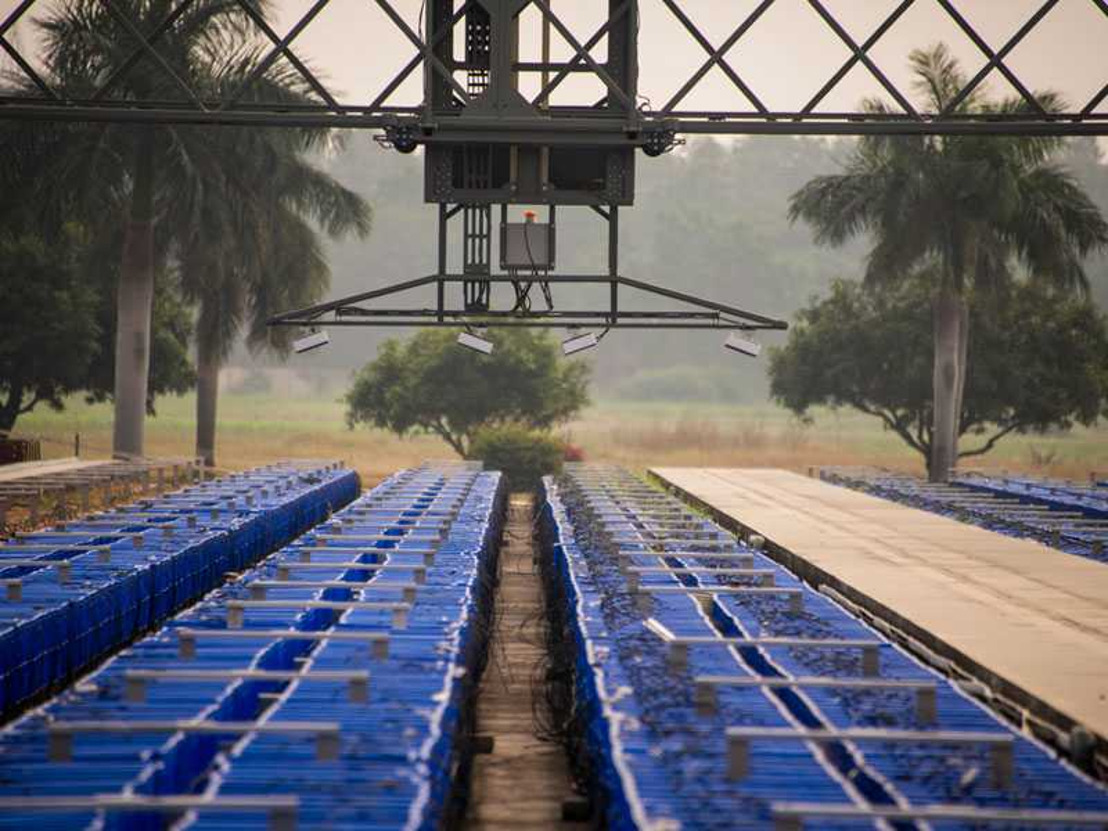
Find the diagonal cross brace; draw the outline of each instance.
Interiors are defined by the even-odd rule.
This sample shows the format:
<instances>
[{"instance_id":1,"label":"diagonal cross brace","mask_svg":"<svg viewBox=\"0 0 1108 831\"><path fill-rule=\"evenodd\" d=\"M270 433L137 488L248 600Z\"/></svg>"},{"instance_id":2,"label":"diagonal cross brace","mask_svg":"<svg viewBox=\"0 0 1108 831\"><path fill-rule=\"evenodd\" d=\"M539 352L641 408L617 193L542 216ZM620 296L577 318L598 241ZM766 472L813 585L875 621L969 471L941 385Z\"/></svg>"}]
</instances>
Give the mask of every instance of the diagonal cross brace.
<instances>
[{"instance_id":1,"label":"diagonal cross brace","mask_svg":"<svg viewBox=\"0 0 1108 831\"><path fill-rule=\"evenodd\" d=\"M23 57L19 51L2 35L0 35L0 45L8 54L26 76L49 98L55 101L61 100L45 81Z\"/></svg>"},{"instance_id":2,"label":"diagonal cross brace","mask_svg":"<svg viewBox=\"0 0 1108 831\"><path fill-rule=\"evenodd\" d=\"M91 100L96 101L101 100L106 94L117 82L121 78L138 63L147 50L143 46L139 46L129 57L112 72L94 92ZM146 43L152 48L154 43L174 24L193 2L193 0L183 0L180 4L156 27L146 39Z\"/></svg>"},{"instance_id":3,"label":"diagonal cross brace","mask_svg":"<svg viewBox=\"0 0 1108 831\"><path fill-rule=\"evenodd\" d=\"M902 110L914 118L918 118L919 114L908 100L877 66L868 55L866 50L859 47L850 35L826 8L820 0L808 0L809 4L832 30L865 66L881 85L890 93Z\"/></svg>"},{"instance_id":4,"label":"diagonal cross brace","mask_svg":"<svg viewBox=\"0 0 1108 831\"><path fill-rule=\"evenodd\" d=\"M384 104L393 93L424 60L423 50L411 59L393 78L369 106L369 111L375 111ZM449 24L436 34L433 40L428 44L427 51L432 52L448 35L452 34L455 27L465 17L472 5L474 0L467 0L453 16Z\"/></svg>"},{"instance_id":5,"label":"diagonal cross brace","mask_svg":"<svg viewBox=\"0 0 1108 831\"><path fill-rule=\"evenodd\" d=\"M342 107L311 71L292 51L287 45L282 47L281 40L265 19L252 4L253 0L235 0L254 23L281 52L315 92L333 109L338 110ZM225 102L219 109L226 109Z\"/></svg>"},{"instance_id":6,"label":"diagonal cross brace","mask_svg":"<svg viewBox=\"0 0 1108 831\"><path fill-rule=\"evenodd\" d=\"M426 43L414 32L406 21L401 17L387 0L374 0L391 20L422 54L423 60L430 63L434 69L447 81L465 105L469 105L472 99L450 71L433 52L431 46Z\"/></svg>"},{"instance_id":7,"label":"diagonal cross brace","mask_svg":"<svg viewBox=\"0 0 1108 831\"><path fill-rule=\"evenodd\" d=\"M546 0L531 0L547 20L566 41L575 52L574 58L581 58L608 89L611 95L613 95L632 113L636 111L636 105L627 94L603 67L599 65L566 27L562 21L552 12Z\"/></svg>"},{"instance_id":8,"label":"diagonal cross brace","mask_svg":"<svg viewBox=\"0 0 1108 831\"><path fill-rule=\"evenodd\" d=\"M717 48L713 48L710 43L693 23L672 0L663 0L683 25L709 54L709 58L685 83L663 107L659 116L664 117L670 114L673 110L715 65L719 65L721 69L762 114L769 112L760 100L725 61L724 56L769 8L776 0L764 0L746 17L735 31Z\"/></svg>"},{"instance_id":9,"label":"diagonal cross brace","mask_svg":"<svg viewBox=\"0 0 1108 831\"><path fill-rule=\"evenodd\" d=\"M990 61L989 67L995 66L1019 93L1026 103L1039 114L1045 116L1045 110L1036 98L1007 66L949 0L936 0L940 5L978 48Z\"/></svg>"},{"instance_id":10,"label":"diagonal cross brace","mask_svg":"<svg viewBox=\"0 0 1108 831\"><path fill-rule=\"evenodd\" d=\"M5 35L12 28L36 0L22 0L7 16L0 25L0 45L9 55L27 77L48 97L55 101L61 101L60 97L56 94L15 47L8 42Z\"/></svg>"},{"instance_id":11,"label":"diagonal cross brace","mask_svg":"<svg viewBox=\"0 0 1108 831\"><path fill-rule=\"evenodd\" d=\"M191 87L169 64L165 59L152 45L129 18L118 9L111 0L100 0L109 13L140 43L140 48L150 56L159 67L163 70L194 104L197 108L203 111L207 109Z\"/></svg>"},{"instance_id":12,"label":"diagonal cross brace","mask_svg":"<svg viewBox=\"0 0 1108 831\"><path fill-rule=\"evenodd\" d=\"M1053 7L1057 4L1058 0L1046 0L1028 20L1008 41L999 51L991 56L985 65L943 109L941 115L949 115L979 86L992 69L1000 67L1003 60L1039 23ZM1027 99L1028 93L1017 86L1021 93L1030 105L1043 114L1043 109L1033 97Z\"/></svg>"},{"instance_id":13,"label":"diagonal cross brace","mask_svg":"<svg viewBox=\"0 0 1108 831\"><path fill-rule=\"evenodd\" d=\"M231 98L221 106L225 107L237 103L248 90L270 67L282 55L291 56L289 49L292 43L300 34L328 4L331 0L317 0L313 5L288 32L253 69ZM327 103L337 109L340 105L328 93L320 82L313 83L314 78L305 77Z\"/></svg>"},{"instance_id":14,"label":"diagonal cross brace","mask_svg":"<svg viewBox=\"0 0 1108 831\"><path fill-rule=\"evenodd\" d=\"M1081 115L1086 116L1092 114L1093 112L1108 95L1108 84L1105 84L1099 92L1090 99L1086 106L1082 108ZM1108 0L1092 0L1095 6L1108 18Z\"/></svg>"},{"instance_id":15,"label":"diagonal cross brace","mask_svg":"<svg viewBox=\"0 0 1108 831\"><path fill-rule=\"evenodd\" d=\"M631 0L625 0L607 20L584 44L581 52L576 55L548 82L531 103L534 106L538 106L539 102L547 100L553 92L569 75L572 68L583 61L583 54L588 53L608 34L612 27L626 15L629 9Z\"/></svg>"},{"instance_id":16,"label":"diagonal cross brace","mask_svg":"<svg viewBox=\"0 0 1108 831\"><path fill-rule=\"evenodd\" d=\"M870 36L847 60L840 68L816 94L801 110L801 114L809 114L830 93L861 58L862 54L868 53L906 11L914 4L917 0L902 0L899 6L893 10Z\"/></svg>"}]
</instances>

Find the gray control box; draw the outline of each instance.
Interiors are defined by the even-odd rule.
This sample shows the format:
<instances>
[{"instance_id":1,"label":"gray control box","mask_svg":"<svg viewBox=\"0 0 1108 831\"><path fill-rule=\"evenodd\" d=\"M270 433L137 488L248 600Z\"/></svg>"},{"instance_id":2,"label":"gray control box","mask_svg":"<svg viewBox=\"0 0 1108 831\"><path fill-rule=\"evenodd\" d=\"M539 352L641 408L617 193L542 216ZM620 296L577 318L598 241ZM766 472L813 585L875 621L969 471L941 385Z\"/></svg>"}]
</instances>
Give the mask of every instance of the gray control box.
<instances>
[{"instance_id":1,"label":"gray control box","mask_svg":"<svg viewBox=\"0 0 1108 831\"><path fill-rule=\"evenodd\" d=\"M501 228L500 253L501 267L507 269L531 270L529 269L552 270L555 264L555 250L553 228L551 224L533 222L502 223Z\"/></svg>"}]
</instances>

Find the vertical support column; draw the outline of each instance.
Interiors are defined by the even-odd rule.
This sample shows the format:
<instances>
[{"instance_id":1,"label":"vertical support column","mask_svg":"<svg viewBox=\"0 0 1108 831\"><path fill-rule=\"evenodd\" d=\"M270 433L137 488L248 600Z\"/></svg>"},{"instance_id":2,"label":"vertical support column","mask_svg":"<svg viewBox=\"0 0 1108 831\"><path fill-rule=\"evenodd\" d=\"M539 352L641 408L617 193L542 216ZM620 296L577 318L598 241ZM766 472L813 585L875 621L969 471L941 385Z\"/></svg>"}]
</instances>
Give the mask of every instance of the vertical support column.
<instances>
[{"instance_id":1,"label":"vertical support column","mask_svg":"<svg viewBox=\"0 0 1108 831\"><path fill-rule=\"evenodd\" d=\"M618 284L615 279L619 276L618 248L619 242L619 206L612 204L609 209L608 220L609 242L608 258L609 274L611 279L610 288L610 311L609 326L618 323Z\"/></svg>"},{"instance_id":2,"label":"vertical support column","mask_svg":"<svg viewBox=\"0 0 1108 831\"><path fill-rule=\"evenodd\" d=\"M445 293L445 284L443 278L447 271L448 260L447 256L448 234L448 209L446 203L440 203L438 219L438 261L437 272L439 277L436 288L437 304L437 319L440 323L444 321Z\"/></svg>"}]
</instances>

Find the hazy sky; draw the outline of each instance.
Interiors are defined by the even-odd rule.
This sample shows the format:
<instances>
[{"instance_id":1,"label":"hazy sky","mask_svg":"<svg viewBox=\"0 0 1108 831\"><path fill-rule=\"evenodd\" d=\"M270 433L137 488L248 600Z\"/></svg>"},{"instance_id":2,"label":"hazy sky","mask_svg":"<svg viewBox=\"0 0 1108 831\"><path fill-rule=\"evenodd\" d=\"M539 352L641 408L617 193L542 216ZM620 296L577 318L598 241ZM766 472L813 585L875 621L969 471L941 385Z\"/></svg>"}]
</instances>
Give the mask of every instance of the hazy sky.
<instances>
[{"instance_id":1,"label":"hazy sky","mask_svg":"<svg viewBox=\"0 0 1108 831\"><path fill-rule=\"evenodd\" d=\"M734 68L772 110L801 107L848 56L848 50L805 0L778 0L727 55ZM368 102L414 51L373 0L333 0L294 44L295 51L329 79L329 85L343 92L342 101ZM1108 81L1108 17L1090 0L1060 0L1036 31L1014 50L1008 62L1030 88L1056 88L1078 107ZM640 92L659 108L707 56L660 0L641 0ZM906 56L911 49L944 40L974 73L986 59L934 0L918 0L872 51L873 60L896 82L906 80ZM953 0L996 50L1034 12L1042 0ZM758 0L678 0L714 44L723 41L756 4ZM823 0L859 43L866 38L897 0ZM750 106L717 68L684 100L683 107L745 109ZM604 0L551 0L582 42L600 25L608 5ZM853 108L861 97L881 91L866 69L859 64L820 108L829 110ZM534 8L525 13L523 59L538 59L539 14ZM311 5L311 0L276 0L281 34ZM599 97L599 82L586 87L565 84L562 102ZM393 5L416 28L421 0L393 0ZM420 82L414 77L397 94L391 103L418 103ZM995 71L990 77L990 89L1001 95L1011 90ZM15 34L24 47L33 47L33 38L22 23ZM569 49L555 32L554 57L568 57ZM0 0L0 16L15 6L17 0ZM39 0L40 14L49 0ZM603 57L603 43L595 56Z\"/></svg>"}]
</instances>

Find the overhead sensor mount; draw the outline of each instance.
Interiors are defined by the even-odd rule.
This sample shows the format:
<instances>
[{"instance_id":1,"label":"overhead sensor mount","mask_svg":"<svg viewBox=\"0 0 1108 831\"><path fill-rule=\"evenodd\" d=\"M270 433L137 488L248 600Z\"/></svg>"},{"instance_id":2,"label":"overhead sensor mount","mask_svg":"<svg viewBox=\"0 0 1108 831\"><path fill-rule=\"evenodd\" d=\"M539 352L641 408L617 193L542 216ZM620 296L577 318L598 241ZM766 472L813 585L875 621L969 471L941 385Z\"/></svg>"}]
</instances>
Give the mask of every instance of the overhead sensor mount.
<instances>
[{"instance_id":1,"label":"overhead sensor mount","mask_svg":"<svg viewBox=\"0 0 1108 831\"><path fill-rule=\"evenodd\" d=\"M458 334L457 341L458 345L485 355L490 355L494 350L494 343L469 331L464 331Z\"/></svg>"},{"instance_id":2,"label":"overhead sensor mount","mask_svg":"<svg viewBox=\"0 0 1108 831\"><path fill-rule=\"evenodd\" d=\"M330 340L328 333L322 330L313 329L306 335L293 341L292 348L295 353L302 354L320 348L329 344Z\"/></svg>"},{"instance_id":3,"label":"overhead sensor mount","mask_svg":"<svg viewBox=\"0 0 1108 831\"><path fill-rule=\"evenodd\" d=\"M745 337L735 332L730 334L724 344L725 348L755 358L759 356L763 345L755 341Z\"/></svg>"}]
</instances>

